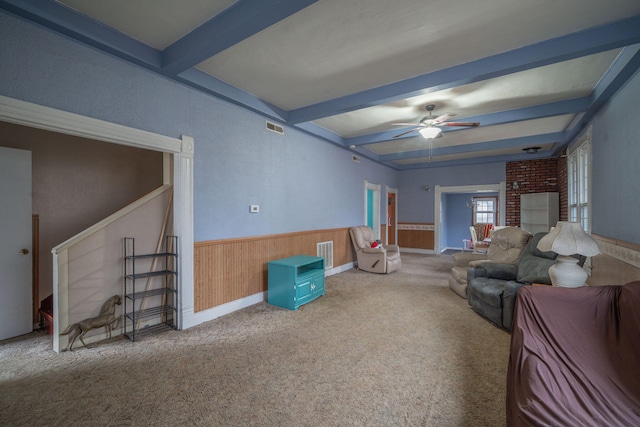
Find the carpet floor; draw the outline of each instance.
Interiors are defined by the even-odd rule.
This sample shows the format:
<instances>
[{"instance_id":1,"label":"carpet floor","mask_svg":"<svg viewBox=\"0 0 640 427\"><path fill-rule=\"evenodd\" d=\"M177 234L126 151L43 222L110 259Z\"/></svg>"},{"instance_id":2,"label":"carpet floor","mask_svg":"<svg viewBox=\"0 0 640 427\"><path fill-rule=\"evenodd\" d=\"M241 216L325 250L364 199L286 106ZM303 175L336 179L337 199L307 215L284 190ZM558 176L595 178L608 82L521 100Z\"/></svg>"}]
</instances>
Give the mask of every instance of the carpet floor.
<instances>
[{"instance_id":1,"label":"carpet floor","mask_svg":"<svg viewBox=\"0 0 640 427\"><path fill-rule=\"evenodd\" d=\"M448 289L447 279L452 265L451 256L402 254L403 268L389 275L378 275L353 269L326 278L326 295L292 312L263 302L186 330L166 332L132 343L121 336L61 354L52 352L51 338L42 331L0 342L0 426L174 426L179 425L202 426L505 426L505 387L510 335L476 315L464 300Z\"/></svg>"}]
</instances>

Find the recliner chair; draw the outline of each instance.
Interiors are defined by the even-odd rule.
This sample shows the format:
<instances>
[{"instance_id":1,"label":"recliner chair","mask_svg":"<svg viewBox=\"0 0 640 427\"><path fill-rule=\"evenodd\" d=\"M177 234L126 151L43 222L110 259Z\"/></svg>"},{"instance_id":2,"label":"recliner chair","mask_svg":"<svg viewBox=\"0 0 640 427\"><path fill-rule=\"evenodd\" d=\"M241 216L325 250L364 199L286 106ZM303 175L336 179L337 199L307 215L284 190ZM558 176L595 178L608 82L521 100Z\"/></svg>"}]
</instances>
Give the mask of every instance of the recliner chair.
<instances>
[{"instance_id":1,"label":"recliner chair","mask_svg":"<svg viewBox=\"0 0 640 427\"><path fill-rule=\"evenodd\" d=\"M454 264L449 279L449 285L450 289L463 298L467 298L467 272L469 266L480 265L480 263L489 262L516 264L519 258L521 253L531 237L530 233L517 227L506 227L492 232L492 242L488 249L487 253L470 253L468 252L456 253L452 255Z\"/></svg>"},{"instance_id":2,"label":"recliner chair","mask_svg":"<svg viewBox=\"0 0 640 427\"><path fill-rule=\"evenodd\" d=\"M372 244L375 240L372 229L367 226L350 227L350 234L356 253L358 268L365 271L384 274L393 272L401 267L401 261L399 247L396 245L381 245L372 249Z\"/></svg>"},{"instance_id":3,"label":"recliner chair","mask_svg":"<svg viewBox=\"0 0 640 427\"><path fill-rule=\"evenodd\" d=\"M535 283L544 284L552 284L547 270L556 262L557 253L553 252L542 252L537 247L539 240L548 233L542 232L534 235L524 249L517 264L486 263L473 267L468 268L467 277L468 283L467 292L468 302L474 311L499 326L509 331L512 331L513 312L518 291L521 287Z\"/></svg>"}]
</instances>

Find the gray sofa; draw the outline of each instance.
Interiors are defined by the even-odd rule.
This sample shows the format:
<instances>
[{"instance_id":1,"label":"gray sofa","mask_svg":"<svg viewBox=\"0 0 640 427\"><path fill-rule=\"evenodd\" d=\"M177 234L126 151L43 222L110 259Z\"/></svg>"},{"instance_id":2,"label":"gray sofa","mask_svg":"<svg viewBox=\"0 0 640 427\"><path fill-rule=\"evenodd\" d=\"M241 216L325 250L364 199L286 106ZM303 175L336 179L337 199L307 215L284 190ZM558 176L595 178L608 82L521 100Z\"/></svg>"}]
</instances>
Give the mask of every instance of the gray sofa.
<instances>
[{"instance_id":1,"label":"gray sofa","mask_svg":"<svg viewBox=\"0 0 640 427\"><path fill-rule=\"evenodd\" d=\"M467 292L468 302L474 311L504 329L511 331L512 327L513 313L518 290L523 286L535 283L546 284L551 284L548 272L549 268L556 262L557 253L553 252L542 252L537 247L539 240L548 233L537 233L531 239L524 249L517 264L486 263L473 267L469 267L467 274L468 284Z\"/></svg>"}]
</instances>

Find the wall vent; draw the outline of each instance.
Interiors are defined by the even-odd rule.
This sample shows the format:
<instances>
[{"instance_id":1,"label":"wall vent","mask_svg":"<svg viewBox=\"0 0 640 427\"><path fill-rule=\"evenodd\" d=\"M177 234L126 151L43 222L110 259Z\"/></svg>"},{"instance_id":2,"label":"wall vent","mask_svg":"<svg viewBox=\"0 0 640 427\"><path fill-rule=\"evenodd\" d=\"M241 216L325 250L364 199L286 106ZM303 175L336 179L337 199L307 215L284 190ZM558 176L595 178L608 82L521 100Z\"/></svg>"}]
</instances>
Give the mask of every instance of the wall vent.
<instances>
[{"instance_id":1,"label":"wall vent","mask_svg":"<svg viewBox=\"0 0 640 427\"><path fill-rule=\"evenodd\" d=\"M352 155L352 160L357 163L360 163L360 157L356 156L357 155Z\"/></svg>"},{"instance_id":2,"label":"wall vent","mask_svg":"<svg viewBox=\"0 0 640 427\"><path fill-rule=\"evenodd\" d=\"M282 135L284 134L284 129L283 127L271 122L267 121L266 122L266 129L268 130L279 134Z\"/></svg>"},{"instance_id":3,"label":"wall vent","mask_svg":"<svg viewBox=\"0 0 640 427\"><path fill-rule=\"evenodd\" d=\"M317 256L325 258L325 269L329 269L333 268L333 241L327 241L325 242L321 242L317 243Z\"/></svg>"}]
</instances>

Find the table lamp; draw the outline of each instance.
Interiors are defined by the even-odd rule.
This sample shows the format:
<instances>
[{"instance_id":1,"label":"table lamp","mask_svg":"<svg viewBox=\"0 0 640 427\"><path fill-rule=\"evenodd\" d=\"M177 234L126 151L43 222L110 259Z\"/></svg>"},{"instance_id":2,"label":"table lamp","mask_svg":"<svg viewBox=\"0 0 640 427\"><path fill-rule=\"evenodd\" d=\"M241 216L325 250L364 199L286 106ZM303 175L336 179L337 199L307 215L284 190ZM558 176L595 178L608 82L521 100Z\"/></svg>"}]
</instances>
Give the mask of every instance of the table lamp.
<instances>
[{"instance_id":1,"label":"table lamp","mask_svg":"<svg viewBox=\"0 0 640 427\"><path fill-rule=\"evenodd\" d=\"M580 287L585 285L587 280L588 274L583 268L577 265L578 259L571 255L580 255L588 257L602 253L596 241L588 234L584 231L579 223L559 221L553 229L539 241L537 248L542 251L552 251L558 254L557 261L549 270L549 274L553 286L566 287Z\"/></svg>"}]
</instances>

